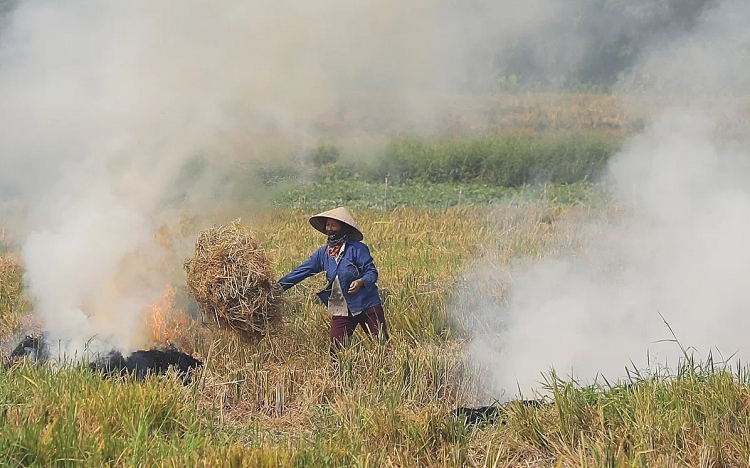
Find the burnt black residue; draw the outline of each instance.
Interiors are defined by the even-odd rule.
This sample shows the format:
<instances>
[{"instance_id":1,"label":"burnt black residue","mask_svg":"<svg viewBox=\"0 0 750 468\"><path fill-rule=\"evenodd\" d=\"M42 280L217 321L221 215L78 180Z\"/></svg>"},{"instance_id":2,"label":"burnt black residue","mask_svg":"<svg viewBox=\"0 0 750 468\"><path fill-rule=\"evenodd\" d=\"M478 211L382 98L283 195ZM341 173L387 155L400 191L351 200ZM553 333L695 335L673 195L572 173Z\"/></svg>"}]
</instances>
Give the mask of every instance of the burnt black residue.
<instances>
[{"instance_id":1,"label":"burnt black residue","mask_svg":"<svg viewBox=\"0 0 750 468\"><path fill-rule=\"evenodd\" d=\"M532 400L515 400L500 404L478 407L459 407L452 412L452 416L458 420L464 422L468 425L473 425L485 423L488 424L505 424L509 408L513 405L521 405L524 407L540 408L554 404L550 401L539 399Z\"/></svg>"},{"instance_id":2,"label":"burnt black residue","mask_svg":"<svg viewBox=\"0 0 750 468\"><path fill-rule=\"evenodd\" d=\"M149 375L164 375L171 369L187 384L191 381L193 371L203 365L202 361L196 359L189 355L178 350L173 347L161 350L157 349L136 351L125 358L119 351L112 351L106 356L96 360L90 364L91 369L96 372L101 371L107 377L114 377L130 375L139 380Z\"/></svg>"},{"instance_id":3,"label":"burnt black residue","mask_svg":"<svg viewBox=\"0 0 750 468\"><path fill-rule=\"evenodd\" d=\"M489 405L491 406L473 407L460 407L453 411L452 414L456 419L461 420L468 424L488 423L492 424L497 422L505 412L503 407L495 405Z\"/></svg>"},{"instance_id":4,"label":"burnt black residue","mask_svg":"<svg viewBox=\"0 0 750 468\"><path fill-rule=\"evenodd\" d=\"M47 352L43 336L39 334L35 334L31 335L27 335L16 347L11 353L8 360L13 360L26 357L34 361L45 361L47 358Z\"/></svg>"},{"instance_id":5,"label":"burnt black residue","mask_svg":"<svg viewBox=\"0 0 750 468\"><path fill-rule=\"evenodd\" d=\"M130 375L140 380L149 375L165 375L171 368L186 383L191 382L193 371L203 365L203 362L179 350L173 346L162 349L140 350L132 353L126 357L118 351L113 350L107 354L92 361L89 366L91 370L102 373L106 377L118 377ZM10 368L14 363L24 359L28 359L36 363L43 363L49 360L49 353L44 335L36 334L26 336L15 348L10 354L4 368Z\"/></svg>"}]
</instances>

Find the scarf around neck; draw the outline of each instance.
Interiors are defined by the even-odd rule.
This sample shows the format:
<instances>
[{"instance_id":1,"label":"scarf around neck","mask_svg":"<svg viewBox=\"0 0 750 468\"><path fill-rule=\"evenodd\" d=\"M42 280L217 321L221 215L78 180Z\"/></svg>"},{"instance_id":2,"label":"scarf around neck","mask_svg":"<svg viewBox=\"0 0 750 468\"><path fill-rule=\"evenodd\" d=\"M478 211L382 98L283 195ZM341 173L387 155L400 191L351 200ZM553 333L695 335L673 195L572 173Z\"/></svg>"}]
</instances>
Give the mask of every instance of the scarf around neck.
<instances>
[{"instance_id":1,"label":"scarf around neck","mask_svg":"<svg viewBox=\"0 0 750 468\"><path fill-rule=\"evenodd\" d=\"M327 249L329 255L334 256L338 255L339 252L345 241L348 236L348 232L344 227L341 230L329 233L327 241L328 248Z\"/></svg>"}]
</instances>

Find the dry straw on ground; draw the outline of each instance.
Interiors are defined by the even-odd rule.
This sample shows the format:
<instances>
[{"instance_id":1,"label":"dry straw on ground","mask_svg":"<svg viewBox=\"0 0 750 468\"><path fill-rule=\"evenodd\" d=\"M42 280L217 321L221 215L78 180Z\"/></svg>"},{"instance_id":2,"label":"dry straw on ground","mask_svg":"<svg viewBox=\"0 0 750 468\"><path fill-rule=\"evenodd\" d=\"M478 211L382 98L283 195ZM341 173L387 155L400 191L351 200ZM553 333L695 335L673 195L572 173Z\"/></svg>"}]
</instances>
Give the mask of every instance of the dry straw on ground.
<instances>
[{"instance_id":1,"label":"dry straw on ground","mask_svg":"<svg viewBox=\"0 0 750 468\"><path fill-rule=\"evenodd\" d=\"M18 329L25 314L28 309L27 299L24 293L23 280L23 269L20 258L15 254L7 253L5 254L0 254L0 338L6 337Z\"/></svg>"},{"instance_id":2,"label":"dry straw on ground","mask_svg":"<svg viewBox=\"0 0 750 468\"><path fill-rule=\"evenodd\" d=\"M188 289L200 306L205 320L221 328L234 330L246 338L253 339L270 332L273 327L279 323L280 313L280 293L272 277L270 262L264 250L260 248L252 232L241 224L239 219L217 228L207 229L199 233L195 246L195 255L185 262Z\"/></svg>"},{"instance_id":3,"label":"dry straw on ground","mask_svg":"<svg viewBox=\"0 0 750 468\"><path fill-rule=\"evenodd\" d=\"M0 285L3 294L14 295L22 293L22 284L18 281L15 280L22 275L22 268L19 260L16 255L8 254L0 254L0 277L4 278Z\"/></svg>"}]
</instances>

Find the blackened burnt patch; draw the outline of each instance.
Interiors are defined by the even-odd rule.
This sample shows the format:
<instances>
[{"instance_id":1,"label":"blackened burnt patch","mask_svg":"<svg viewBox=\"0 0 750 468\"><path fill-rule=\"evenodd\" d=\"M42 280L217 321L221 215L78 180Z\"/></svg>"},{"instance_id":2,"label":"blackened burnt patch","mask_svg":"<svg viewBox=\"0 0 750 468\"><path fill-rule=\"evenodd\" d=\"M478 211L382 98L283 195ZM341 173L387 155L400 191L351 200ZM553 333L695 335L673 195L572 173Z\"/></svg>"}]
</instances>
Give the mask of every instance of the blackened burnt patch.
<instances>
[{"instance_id":1,"label":"blackened burnt patch","mask_svg":"<svg viewBox=\"0 0 750 468\"><path fill-rule=\"evenodd\" d=\"M100 355L89 364L89 368L95 372L102 372L103 376L110 378L131 375L139 381L149 375L164 375L172 368L185 384L191 381L193 371L202 366L203 362L179 350L173 346L162 349L140 350L132 353L126 357L121 352L114 350L109 351L106 355ZM27 359L35 363L42 364L50 360L50 355L44 334L27 335L13 350L4 365L6 369L11 367L14 363Z\"/></svg>"},{"instance_id":2,"label":"blackened burnt patch","mask_svg":"<svg viewBox=\"0 0 750 468\"><path fill-rule=\"evenodd\" d=\"M130 375L139 380L149 375L165 375L171 367L186 385L191 381L193 371L202 366L203 362L175 348L171 347L161 350L157 349L136 351L125 358L119 351L112 351L105 357L96 360L90 364L90 368L96 372L101 371L107 377L113 377Z\"/></svg>"},{"instance_id":3,"label":"blackened burnt patch","mask_svg":"<svg viewBox=\"0 0 750 468\"><path fill-rule=\"evenodd\" d=\"M511 405L522 405L523 407L540 408L552 405L553 403L547 400L536 399L532 400L514 400L506 403L479 407L460 407L452 411L452 416L468 425L473 425L485 423L488 424L505 424L509 409Z\"/></svg>"},{"instance_id":4,"label":"blackened burnt patch","mask_svg":"<svg viewBox=\"0 0 750 468\"><path fill-rule=\"evenodd\" d=\"M506 409L496 405L489 405L491 406L473 407L460 407L453 411L452 415L459 420L463 420L466 424L471 425L481 423L489 423L491 424L499 422L502 424L504 422L503 417Z\"/></svg>"},{"instance_id":5,"label":"blackened burnt patch","mask_svg":"<svg viewBox=\"0 0 750 468\"><path fill-rule=\"evenodd\" d=\"M34 334L36 335L27 335L16 347L11 353L9 357L9 361L21 358L27 357L35 361L44 361L47 357L47 352L42 335Z\"/></svg>"}]
</instances>

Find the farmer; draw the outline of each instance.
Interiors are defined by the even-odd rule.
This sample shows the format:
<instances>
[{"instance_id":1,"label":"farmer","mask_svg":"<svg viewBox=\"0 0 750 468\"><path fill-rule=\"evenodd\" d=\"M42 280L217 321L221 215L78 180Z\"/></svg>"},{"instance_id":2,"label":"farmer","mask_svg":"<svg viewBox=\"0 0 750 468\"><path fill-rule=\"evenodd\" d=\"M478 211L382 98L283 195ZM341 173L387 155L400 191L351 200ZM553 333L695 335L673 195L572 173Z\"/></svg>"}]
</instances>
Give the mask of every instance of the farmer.
<instances>
[{"instance_id":1,"label":"farmer","mask_svg":"<svg viewBox=\"0 0 750 468\"><path fill-rule=\"evenodd\" d=\"M328 309L331 318L331 353L335 358L335 352L354 332L359 324L368 335L387 341L389 337L377 284L378 273L368 247L362 242L363 234L346 207L339 207L311 217L309 221L314 228L327 236L327 243L315 251L310 258L279 281L281 288L286 290L307 278L321 272L325 272L328 282L327 287L316 294Z\"/></svg>"}]
</instances>

